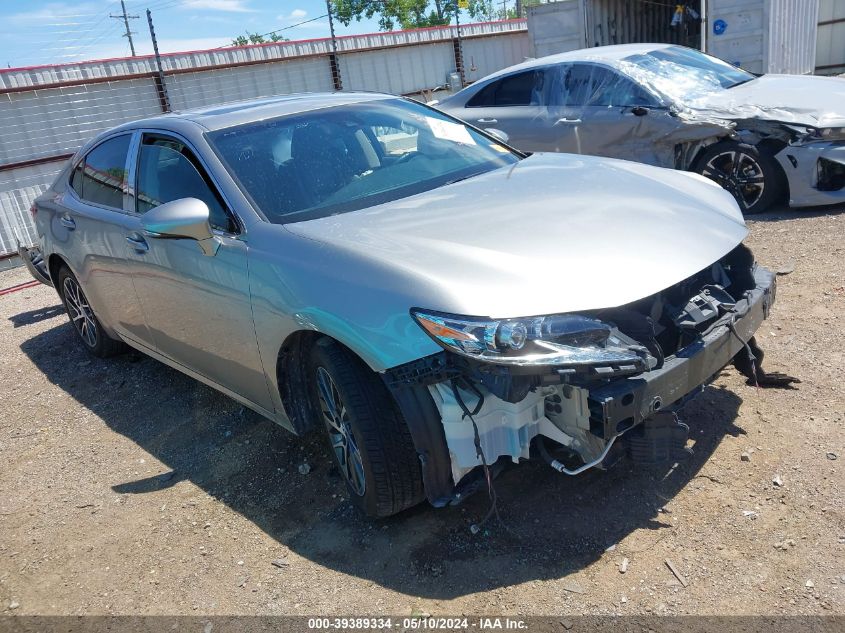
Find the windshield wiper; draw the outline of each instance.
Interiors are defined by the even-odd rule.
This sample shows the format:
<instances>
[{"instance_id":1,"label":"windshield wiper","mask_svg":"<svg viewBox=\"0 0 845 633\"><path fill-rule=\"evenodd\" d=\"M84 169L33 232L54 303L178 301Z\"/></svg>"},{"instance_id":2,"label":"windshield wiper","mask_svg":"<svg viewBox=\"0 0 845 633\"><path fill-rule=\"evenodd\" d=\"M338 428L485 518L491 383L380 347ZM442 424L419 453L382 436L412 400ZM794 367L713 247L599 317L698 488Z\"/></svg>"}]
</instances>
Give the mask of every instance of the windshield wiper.
<instances>
[{"instance_id":1,"label":"windshield wiper","mask_svg":"<svg viewBox=\"0 0 845 633\"><path fill-rule=\"evenodd\" d=\"M446 182L441 186L446 186L470 179L471 178L478 176L482 174L487 173L487 169L483 171L480 171L466 176L460 177Z\"/></svg>"},{"instance_id":2,"label":"windshield wiper","mask_svg":"<svg viewBox=\"0 0 845 633\"><path fill-rule=\"evenodd\" d=\"M752 78L742 80L735 83L727 87L726 89L730 89L750 82L758 78L759 77L750 77Z\"/></svg>"}]
</instances>

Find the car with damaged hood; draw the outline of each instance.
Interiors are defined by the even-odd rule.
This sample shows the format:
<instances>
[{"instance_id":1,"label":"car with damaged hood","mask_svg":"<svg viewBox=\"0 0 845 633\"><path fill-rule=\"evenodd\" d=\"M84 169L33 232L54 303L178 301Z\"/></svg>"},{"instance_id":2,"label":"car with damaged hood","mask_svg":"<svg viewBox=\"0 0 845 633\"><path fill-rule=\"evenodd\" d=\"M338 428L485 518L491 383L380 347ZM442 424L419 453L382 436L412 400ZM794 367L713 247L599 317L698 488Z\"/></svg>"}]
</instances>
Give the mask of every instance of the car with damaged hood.
<instances>
[{"instance_id":1,"label":"car with damaged hood","mask_svg":"<svg viewBox=\"0 0 845 633\"><path fill-rule=\"evenodd\" d=\"M672 458L685 445L686 429L673 410L735 358L744 359L775 298L775 279L742 243L748 231L732 196L698 175L606 158L552 154L523 155L488 135L420 103L388 95L341 93L280 97L172 114L123 125L100 135L80 150L33 207L41 249L35 274L56 288L84 347L97 356L109 356L131 346L211 386L296 433L324 432L353 501L372 516L392 515L427 498L435 507L457 502L500 466L538 456L568 475L608 463L626 453L643 460Z\"/></svg>"},{"instance_id":2,"label":"car with damaged hood","mask_svg":"<svg viewBox=\"0 0 845 633\"><path fill-rule=\"evenodd\" d=\"M531 60L493 74L435 104L438 108L478 126L502 131L512 145L524 151L581 153L627 159L704 174L732 193L744 213L759 213L774 203L786 201L794 208L845 202L845 82L838 78L771 74L759 77L700 51L675 45L657 44L633 44L590 48Z\"/></svg>"}]
</instances>

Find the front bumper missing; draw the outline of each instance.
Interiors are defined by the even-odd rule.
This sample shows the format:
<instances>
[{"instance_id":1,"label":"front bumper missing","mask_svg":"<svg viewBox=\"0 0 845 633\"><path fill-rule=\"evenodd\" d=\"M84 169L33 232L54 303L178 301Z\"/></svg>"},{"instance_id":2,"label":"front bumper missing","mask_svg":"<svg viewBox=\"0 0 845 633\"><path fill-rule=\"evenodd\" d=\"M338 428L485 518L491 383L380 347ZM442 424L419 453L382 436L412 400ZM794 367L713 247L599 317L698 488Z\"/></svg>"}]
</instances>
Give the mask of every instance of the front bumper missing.
<instances>
[{"instance_id":1,"label":"front bumper missing","mask_svg":"<svg viewBox=\"0 0 845 633\"><path fill-rule=\"evenodd\" d=\"M591 431L596 435L609 439L649 418L659 411L683 400L690 394L694 394L742 350L768 315L775 298L776 288L775 274L757 265L754 274L756 286L737 302L735 311L727 315L697 341L683 349L675 356L666 360L662 368L633 377L616 380L600 387L590 389L589 398Z\"/></svg>"},{"instance_id":2,"label":"front bumper missing","mask_svg":"<svg viewBox=\"0 0 845 633\"><path fill-rule=\"evenodd\" d=\"M444 352L385 372L384 378L408 425L420 460L426 494L431 504L440 507L463 497L477 482L466 470L477 465L473 447L467 463L460 462L456 473L451 449L460 449L469 422L453 411L446 421L432 394L432 387L461 377L477 384L484 392L491 410L485 418L484 410L475 416L488 463L497 463L500 457L506 456L515 461L523 457L533 438L540 435L577 450L585 465L566 474L574 474L601 463L617 437L646 421L661 417L657 412L666 411L695 393L742 350L766 317L775 299L775 275L758 266L754 272L755 288L738 299L734 309L717 322L697 341L666 360L661 368L633 376L593 382L590 386L573 387L573 400L557 400L562 404L567 403L566 425L558 426L543 413L542 383L535 384L520 398L504 401L480 385L475 374L466 375L467 367L451 365ZM561 384L561 374L548 375L545 390ZM524 398L534 398L536 407L526 407ZM465 432L460 438L452 431L459 428ZM451 389L442 389L447 396ZM537 412L530 415L523 410Z\"/></svg>"}]
</instances>

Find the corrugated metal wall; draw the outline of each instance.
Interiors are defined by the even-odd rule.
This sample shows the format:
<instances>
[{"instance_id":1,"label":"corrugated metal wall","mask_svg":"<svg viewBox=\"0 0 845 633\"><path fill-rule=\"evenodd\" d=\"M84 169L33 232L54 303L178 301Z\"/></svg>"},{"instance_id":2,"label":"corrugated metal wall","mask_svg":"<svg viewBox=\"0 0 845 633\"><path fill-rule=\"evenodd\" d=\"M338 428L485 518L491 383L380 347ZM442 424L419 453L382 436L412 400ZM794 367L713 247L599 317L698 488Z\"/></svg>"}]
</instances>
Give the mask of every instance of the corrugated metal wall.
<instances>
[{"instance_id":1,"label":"corrugated metal wall","mask_svg":"<svg viewBox=\"0 0 845 633\"><path fill-rule=\"evenodd\" d=\"M396 94L406 94L446 84L447 71L455 69L454 49L451 42L398 47L387 54L385 50L351 53L339 55L339 65L344 89L355 90L372 90Z\"/></svg>"},{"instance_id":2,"label":"corrugated metal wall","mask_svg":"<svg viewBox=\"0 0 845 633\"><path fill-rule=\"evenodd\" d=\"M0 173L0 254L14 252L16 248L16 236L24 243L35 243L36 237L29 212L32 200L42 193L62 169L62 163L49 163L19 169L12 172Z\"/></svg>"},{"instance_id":3,"label":"corrugated metal wall","mask_svg":"<svg viewBox=\"0 0 845 633\"><path fill-rule=\"evenodd\" d=\"M528 38L525 33L500 34L493 37L480 37L463 40L463 53L466 80L471 82L482 78L496 71L516 63L526 60L530 55L530 50Z\"/></svg>"},{"instance_id":4,"label":"corrugated metal wall","mask_svg":"<svg viewBox=\"0 0 845 633\"><path fill-rule=\"evenodd\" d=\"M215 66L325 55L331 52L331 39L317 39L256 45L162 55L162 64L165 71L183 69L198 69ZM51 84L62 82L150 73L156 70L154 58L150 56L135 57L16 69L0 69L0 89ZM448 26L384 33L336 37L338 53L372 49L391 48L452 40L458 36L457 27ZM526 21L520 19L486 23L463 25L460 34L465 38L512 33L520 33L525 37Z\"/></svg>"},{"instance_id":5,"label":"corrugated metal wall","mask_svg":"<svg viewBox=\"0 0 845 633\"><path fill-rule=\"evenodd\" d=\"M162 112L154 83L147 79L128 80L53 88L46 88L32 91L0 94L0 156L0 164L13 163L73 152L90 137L103 130L129 120L140 118Z\"/></svg>"},{"instance_id":6,"label":"corrugated metal wall","mask_svg":"<svg viewBox=\"0 0 845 633\"><path fill-rule=\"evenodd\" d=\"M816 55L815 61L816 71L819 74L840 74L845 73L845 0L819 0L819 7Z\"/></svg>"},{"instance_id":7,"label":"corrugated metal wall","mask_svg":"<svg viewBox=\"0 0 845 633\"><path fill-rule=\"evenodd\" d=\"M327 57L315 57L298 60L281 61L172 75L165 78L172 109L182 110L239 100L298 92L333 91L333 85L330 65Z\"/></svg>"},{"instance_id":8,"label":"corrugated metal wall","mask_svg":"<svg viewBox=\"0 0 845 633\"><path fill-rule=\"evenodd\" d=\"M37 162L75 152L84 142L101 131L124 122L162 113L162 96L157 88L153 58L143 57L33 68L0 70L0 200L0 256L15 251L15 233L31 244L35 239L28 210L32 200L46 188L63 166L63 161ZM332 91L334 87L330 60L331 40L322 39L163 55L167 93L172 109L178 110L251 98L297 92ZM409 94L442 86L456 67L454 40L459 35L455 26L338 38L338 63L344 89ZM524 60L529 53L525 19L461 26L462 47L467 80L472 80Z\"/></svg>"},{"instance_id":9,"label":"corrugated metal wall","mask_svg":"<svg viewBox=\"0 0 845 633\"><path fill-rule=\"evenodd\" d=\"M815 65L819 0L768 0L768 63L764 71L770 73L808 74L813 72Z\"/></svg>"}]
</instances>

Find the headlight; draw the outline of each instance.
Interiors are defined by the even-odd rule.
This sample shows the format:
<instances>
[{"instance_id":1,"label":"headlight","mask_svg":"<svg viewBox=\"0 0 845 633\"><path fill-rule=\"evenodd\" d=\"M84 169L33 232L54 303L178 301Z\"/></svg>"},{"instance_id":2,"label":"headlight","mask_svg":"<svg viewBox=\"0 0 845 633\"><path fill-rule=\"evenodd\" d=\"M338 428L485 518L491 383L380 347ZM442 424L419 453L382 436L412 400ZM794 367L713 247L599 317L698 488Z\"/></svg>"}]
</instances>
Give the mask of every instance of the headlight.
<instances>
[{"instance_id":1,"label":"headlight","mask_svg":"<svg viewBox=\"0 0 845 633\"><path fill-rule=\"evenodd\" d=\"M491 363L517 365L559 365L644 364L647 354L646 349L632 342L609 325L593 318L572 314L496 320L476 317L454 315L414 309L410 312L420 326L439 344L446 349L468 357Z\"/></svg>"}]
</instances>

